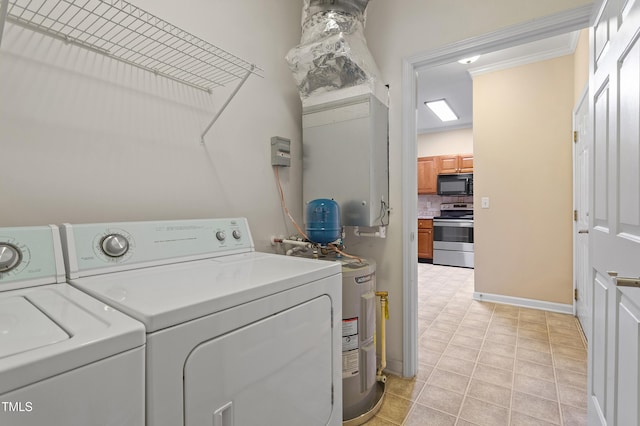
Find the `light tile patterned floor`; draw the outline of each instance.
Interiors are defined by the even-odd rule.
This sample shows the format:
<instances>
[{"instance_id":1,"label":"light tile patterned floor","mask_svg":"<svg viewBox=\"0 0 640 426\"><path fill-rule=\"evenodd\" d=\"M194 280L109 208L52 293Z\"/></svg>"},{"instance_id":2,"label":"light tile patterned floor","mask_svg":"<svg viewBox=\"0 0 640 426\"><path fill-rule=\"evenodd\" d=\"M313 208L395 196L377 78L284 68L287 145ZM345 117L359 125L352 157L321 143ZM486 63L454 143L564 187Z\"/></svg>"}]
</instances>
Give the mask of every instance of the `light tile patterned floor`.
<instances>
[{"instance_id":1,"label":"light tile patterned floor","mask_svg":"<svg viewBox=\"0 0 640 426\"><path fill-rule=\"evenodd\" d=\"M573 316L472 300L474 281L473 270L424 264L419 264L419 373L413 380L390 376L387 385L387 394L380 412L366 425L405 425L510 426L549 425L574 426L586 424L586 380L587 360L586 345L577 321Z\"/></svg>"}]
</instances>

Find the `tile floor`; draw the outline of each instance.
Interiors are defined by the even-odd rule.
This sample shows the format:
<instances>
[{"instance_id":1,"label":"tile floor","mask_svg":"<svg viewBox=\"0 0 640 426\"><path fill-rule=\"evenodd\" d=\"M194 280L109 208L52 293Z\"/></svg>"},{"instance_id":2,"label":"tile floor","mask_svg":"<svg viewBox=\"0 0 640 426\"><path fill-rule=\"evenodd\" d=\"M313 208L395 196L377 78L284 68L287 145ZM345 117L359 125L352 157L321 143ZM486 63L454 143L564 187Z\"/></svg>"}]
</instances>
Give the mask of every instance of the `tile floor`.
<instances>
[{"instance_id":1,"label":"tile floor","mask_svg":"<svg viewBox=\"0 0 640 426\"><path fill-rule=\"evenodd\" d=\"M586 424L586 379L587 361L586 344L576 319L568 315L472 300L474 270L419 264L419 373L413 380L390 375L387 385L387 394L381 410L366 425L407 425L508 426L551 425L570 426Z\"/></svg>"}]
</instances>

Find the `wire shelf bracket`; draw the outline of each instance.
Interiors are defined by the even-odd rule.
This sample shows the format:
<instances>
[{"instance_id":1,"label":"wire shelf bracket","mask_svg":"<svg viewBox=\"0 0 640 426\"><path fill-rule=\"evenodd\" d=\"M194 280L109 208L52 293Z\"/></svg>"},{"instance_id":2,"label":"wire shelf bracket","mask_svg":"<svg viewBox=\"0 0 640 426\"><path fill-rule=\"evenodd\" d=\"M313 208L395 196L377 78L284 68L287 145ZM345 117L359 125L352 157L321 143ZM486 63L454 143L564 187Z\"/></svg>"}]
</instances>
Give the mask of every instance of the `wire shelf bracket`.
<instances>
[{"instance_id":1,"label":"wire shelf bracket","mask_svg":"<svg viewBox=\"0 0 640 426\"><path fill-rule=\"evenodd\" d=\"M8 0L3 0L0 4L0 47L1 47L3 32L4 34L4 25L5 23L8 10Z\"/></svg>"},{"instance_id":2,"label":"wire shelf bracket","mask_svg":"<svg viewBox=\"0 0 640 426\"><path fill-rule=\"evenodd\" d=\"M244 84L253 71L253 64L252 67L245 75L238 84L234 90L229 96L225 102L220 108L216 114L201 135L201 143L204 144L206 135L228 105Z\"/></svg>"},{"instance_id":3,"label":"wire shelf bracket","mask_svg":"<svg viewBox=\"0 0 640 426\"><path fill-rule=\"evenodd\" d=\"M251 74L262 76L262 69L123 0L0 0L0 47L5 21L7 21L104 55L209 93L215 88L222 87L236 80L241 81L201 136L201 140Z\"/></svg>"}]
</instances>

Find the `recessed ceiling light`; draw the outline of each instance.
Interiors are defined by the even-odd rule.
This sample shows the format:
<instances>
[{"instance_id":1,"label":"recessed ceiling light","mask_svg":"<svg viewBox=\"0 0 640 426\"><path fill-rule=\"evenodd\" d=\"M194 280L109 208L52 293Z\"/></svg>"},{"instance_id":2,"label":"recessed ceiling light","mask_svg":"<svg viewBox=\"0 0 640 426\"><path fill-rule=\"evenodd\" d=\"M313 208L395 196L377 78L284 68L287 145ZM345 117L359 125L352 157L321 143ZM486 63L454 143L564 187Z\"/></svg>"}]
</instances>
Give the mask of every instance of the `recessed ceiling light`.
<instances>
[{"instance_id":1,"label":"recessed ceiling light","mask_svg":"<svg viewBox=\"0 0 640 426\"><path fill-rule=\"evenodd\" d=\"M442 122L453 121L460 119L453 111L444 98L440 100L424 102L426 106L434 112Z\"/></svg>"},{"instance_id":2,"label":"recessed ceiling light","mask_svg":"<svg viewBox=\"0 0 640 426\"><path fill-rule=\"evenodd\" d=\"M480 55L462 59L458 61L459 63L464 64L470 64L474 62L478 59L479 59Z\"/></svg>"}]
</instances>

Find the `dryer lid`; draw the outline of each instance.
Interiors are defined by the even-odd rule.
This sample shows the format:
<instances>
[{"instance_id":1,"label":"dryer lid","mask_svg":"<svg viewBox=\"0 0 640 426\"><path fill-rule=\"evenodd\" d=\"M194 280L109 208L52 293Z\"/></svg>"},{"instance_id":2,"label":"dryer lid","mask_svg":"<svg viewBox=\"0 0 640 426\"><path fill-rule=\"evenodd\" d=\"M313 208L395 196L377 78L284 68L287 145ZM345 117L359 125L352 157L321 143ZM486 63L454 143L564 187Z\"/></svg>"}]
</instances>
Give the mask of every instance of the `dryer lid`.
<instances>
[{"instance_id":1,"label":"dryer lid","mask_svg":"<svg viewBox=\"0 0 640 426\"><path fill-rule=\"evenodd\" d=\"M257 252L251 252L215 258L113 273L76 279L70 283L104 302L144 323L148 333L179 324L322 279L340 273L340 263Z\"/></svg>"},{"instance_id":2,"label":"dryer lid","mask_svg":"<svg viewBox=\"0 0 640 426\"><path fill-rule=\"evenodd\" d=\"M26 298L21 296L0 300L0 359L69 339L69 335Z\"/></svg>"}]
</instances>

